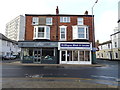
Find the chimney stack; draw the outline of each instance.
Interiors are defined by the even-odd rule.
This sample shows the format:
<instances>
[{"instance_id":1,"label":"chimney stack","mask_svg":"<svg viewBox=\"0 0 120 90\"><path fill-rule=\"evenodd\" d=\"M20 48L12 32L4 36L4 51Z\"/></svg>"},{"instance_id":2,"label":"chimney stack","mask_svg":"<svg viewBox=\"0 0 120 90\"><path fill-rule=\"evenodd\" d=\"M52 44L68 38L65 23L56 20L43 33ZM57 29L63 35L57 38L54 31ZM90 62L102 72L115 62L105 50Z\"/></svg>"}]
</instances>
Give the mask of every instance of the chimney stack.
<instances>
[{"instance_id":1,"label":"chimney stack","mask_svg":"<svg viewBox=\"0 0 120 90\"><path fill-rule=\"evenodd\" d=\"M88 11L86 10L84 14L84 15L88 15Z\"/></svg>"},{"instance_id":2,"label":"chimney stack","mask_svg":"<svg viewBox=\"0 0 120 90\"><path fill-rule=\"evenodd\" d=\"M58 15L59 14L59 10L57 5L56 11L56 15Z\"/></svg>"}]
</instances>

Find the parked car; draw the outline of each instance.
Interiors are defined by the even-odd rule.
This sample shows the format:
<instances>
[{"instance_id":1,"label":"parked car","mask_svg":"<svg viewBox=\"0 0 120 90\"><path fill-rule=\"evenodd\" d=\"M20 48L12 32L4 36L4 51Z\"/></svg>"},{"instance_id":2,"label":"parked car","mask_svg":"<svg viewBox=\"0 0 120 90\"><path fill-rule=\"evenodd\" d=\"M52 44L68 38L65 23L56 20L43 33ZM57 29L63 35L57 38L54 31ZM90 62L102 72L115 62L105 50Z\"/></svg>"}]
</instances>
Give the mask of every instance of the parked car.
<instances>
[{"instance_id":1,"label":"parked car","mask_svg":"<svg viewBox=\"0 0 120 90\"><path fill-rule=\"evenodd\" d=\"M5 58L3 59L8 59L6 60L11 59L15 59L17 57L13 55L7 55L3 57Z\"/></svg>"}]
</instances>

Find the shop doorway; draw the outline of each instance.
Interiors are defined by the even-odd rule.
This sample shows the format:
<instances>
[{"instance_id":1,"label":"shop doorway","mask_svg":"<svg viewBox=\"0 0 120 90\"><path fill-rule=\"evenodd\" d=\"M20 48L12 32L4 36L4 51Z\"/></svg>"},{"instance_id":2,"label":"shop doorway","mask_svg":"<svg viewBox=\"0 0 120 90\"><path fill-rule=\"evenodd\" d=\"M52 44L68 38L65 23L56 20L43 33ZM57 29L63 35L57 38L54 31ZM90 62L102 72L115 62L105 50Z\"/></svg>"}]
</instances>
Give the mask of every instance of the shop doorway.
<instances>
[{"instance_id":1,"label":"shop doorway","mask_svg":"<svg viewBox=\"0 0 120 90\"><path fill-rule=\"evenodd\" d=\"M41 49L35 49L34 52L34 58L33 62L36 63L41 63L41 57L42 57L41 53Z\"/></svg>"}]
</instances>

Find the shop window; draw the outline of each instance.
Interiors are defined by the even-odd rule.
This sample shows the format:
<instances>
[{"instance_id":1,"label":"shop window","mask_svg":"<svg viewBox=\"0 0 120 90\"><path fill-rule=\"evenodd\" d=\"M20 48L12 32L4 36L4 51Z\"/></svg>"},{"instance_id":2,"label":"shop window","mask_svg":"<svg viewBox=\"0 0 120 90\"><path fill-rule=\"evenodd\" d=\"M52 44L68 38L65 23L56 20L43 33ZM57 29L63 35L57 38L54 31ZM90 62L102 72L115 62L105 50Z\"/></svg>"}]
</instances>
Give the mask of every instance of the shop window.
<instances>
[{"instance_id":1,"label":"shop window","mask_svg":"<svg viewBox=\"0 0 120 90\"><path fill-rule=\"evenodd\" d=\"M72 51L67 51L67 61L72 61Z\"/></svg>"},{"instance_id":2,"label":"shop window","mask_svg":"<svg viewBox=\"0 0 120 90\"><path fill-rule=\"evenodd\" d=\"M85 61L90 61L90 51L85 51Z\"/></svg>"},{"instance_id":3,"label":"shop window","mask_svg":"<svg viewBox=\"0 0 120 90\"><path fill-rule=\"evenodd\" d=\"M23 58L25 60L33 60L33 49L26 49L28 48L24 49Z\"/></svg>"},{"instance_id":4,"label":"shop window","mask_svg":"<svg viewBox=\"0 0 120 90\"><path fill-rule=\"evenodd\" d=\"M43 60L54 60L54 49L42 49L42 56Z\"/></svg>"},{"instance_id":5,"label":"shop window","mask_svg":"<svg viewBox=\"0 0 120 90\"><path fill-rule=\"evenodd\" d=\"M84 61L84 51L79 51L79 59L80 61Z\"/></svg>"},{"instance_id":6,"label":"shop window","mask_svg":"<svg viewBox=\"0 0 120 90\"><path fill-rule=\"evenodd\" d=\"M65 51L61 51L61 58L62 56L61 61L65 61L66 59L66 52Z\"/></svg>"},{"instance_id":7,"label":"shop window","mask_svg":"<svg viewBox=\"0 0 120 90\"><path fill-rule=\"evenodd\" d=\"M78 51L73 51L73 61L78 61Z\"/></svg>"}]
</instances>

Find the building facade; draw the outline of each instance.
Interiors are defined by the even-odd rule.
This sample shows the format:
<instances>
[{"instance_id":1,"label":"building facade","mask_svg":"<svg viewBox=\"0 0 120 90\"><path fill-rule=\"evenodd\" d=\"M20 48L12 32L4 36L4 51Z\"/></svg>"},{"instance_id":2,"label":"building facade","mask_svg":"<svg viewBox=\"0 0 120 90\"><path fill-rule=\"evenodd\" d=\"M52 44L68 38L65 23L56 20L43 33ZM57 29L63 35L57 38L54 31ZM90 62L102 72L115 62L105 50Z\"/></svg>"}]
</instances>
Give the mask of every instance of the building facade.
<instances>
[{"instance_id":1,"label":"building facade","mask_svg":"<svg viewBox=\"0 0 120 90\"><path fill-rule=\"evenodd\" d=\"M111 60L112 58L112 50L111 45L111 41L112 40L108 41L102 43L98 45L99 50L96 52L96 58L101 59L107 59Z\"/></svg>"},{"instance_id":2,"label":"building facade","mask_svg":"<svg viewBox=\"0 0 120 90\"><path fill-rule=\"evenodd\" d=\"M116 28L115 30L114 28L114 33L110 35L112 42L112 49L113 59L115 59L120 60L120 32L118 28Z\"/></svg>"},{"instance_id":3,"label":"building facade","mask_svg":"<svg viewBox=\"0 0 120 90\"><path fill-rule=\"evenodd\" d=\"M21 49L18 47L18 43L16 41L12 40L9 39L2 34L0 32L0 56L11 55L18 55L19 54Z\"/></svg>"},{"instance_id":4,"label":"building facade","mask_svg":"<svg viewBox=\"0 0 120 90\"><path fill-rule=\"evenodd\" d=\"M118 3L118 28L120 32L120 0Z\"/></svg>"},{"instance_id":5,"label":"building facade","mask_svg":"<svg viewBox=\"0 0 120 90\"><path fill-rule=\"evenodd\" d=\"M22 62L33 63L58 64L91 64L92 62L92 50L93 34L92 29L93 31L92 22L92 15L84 14L86 15L76 15L58 14L57 13L54 15L50 15L52 14L46 15L28 14L25 15L26 20L25 31L25 41L19 41L19 47L21 47L22 48L21 57Z\"/></svg>"},{"instance_id":6,"label":"building facade","mask_svg":"<svg viewBox=\"0 0 120 90\"><path fill-rule=\"evenodd\" d=\"M7 38L10 38L12 40L19 41L20 40L24 40L25 28L25 17L21 15L17 17L12 20L6 24L6 32L5 33Z\"/></svg>"}]
</instances>

